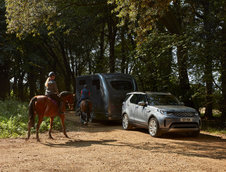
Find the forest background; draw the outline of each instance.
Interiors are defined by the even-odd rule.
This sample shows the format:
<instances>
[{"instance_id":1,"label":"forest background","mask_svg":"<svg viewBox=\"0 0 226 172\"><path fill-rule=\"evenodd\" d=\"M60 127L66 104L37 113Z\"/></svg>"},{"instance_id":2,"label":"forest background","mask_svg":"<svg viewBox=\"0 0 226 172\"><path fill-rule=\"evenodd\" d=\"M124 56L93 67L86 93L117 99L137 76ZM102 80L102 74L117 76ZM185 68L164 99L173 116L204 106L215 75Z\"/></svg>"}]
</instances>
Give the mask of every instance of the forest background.
<instances>
[{"instance_id":1,"label":"forest background","mask_svg":"<svg viewBox=\"0 0 226 172\"><path fill-rule=\"evenodd\" d=\"M170 92L175 95L186 105L197 109L205 108L204 119L214 119L217 112L220 124L225 125L226 113L226 27L225 23L226 9L225 0L149 0L60 0L0 0L0 97L2 101L12 98L27 102L33 95L44 94L44 83L50 70L56 72L59 90L66 90L75 92L75 78L80 75L115 72L131 74L136 80L140 91L157 91Z\"/></svg>"}]
</instances>

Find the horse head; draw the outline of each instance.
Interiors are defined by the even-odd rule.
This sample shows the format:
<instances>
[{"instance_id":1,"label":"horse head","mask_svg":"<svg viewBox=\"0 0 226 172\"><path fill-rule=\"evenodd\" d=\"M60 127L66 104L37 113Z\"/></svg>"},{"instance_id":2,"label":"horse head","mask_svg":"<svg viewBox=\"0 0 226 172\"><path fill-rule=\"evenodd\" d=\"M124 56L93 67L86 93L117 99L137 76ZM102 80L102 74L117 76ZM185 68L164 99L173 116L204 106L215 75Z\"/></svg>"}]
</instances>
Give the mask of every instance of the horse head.
<instances>
[{"instance_id":1,"label":"horse head","mask_svg":"<svg viewBox=\"0 0 226 172\"><path fill-rule=\"evenodd\" d=\"M59 96L62 100L63 101L67 104L68 104L70 110L73 110L74 106L74 100L75 94L72 93L68 91L64 91L60 93Z\"/></svg>"}]
</instances>

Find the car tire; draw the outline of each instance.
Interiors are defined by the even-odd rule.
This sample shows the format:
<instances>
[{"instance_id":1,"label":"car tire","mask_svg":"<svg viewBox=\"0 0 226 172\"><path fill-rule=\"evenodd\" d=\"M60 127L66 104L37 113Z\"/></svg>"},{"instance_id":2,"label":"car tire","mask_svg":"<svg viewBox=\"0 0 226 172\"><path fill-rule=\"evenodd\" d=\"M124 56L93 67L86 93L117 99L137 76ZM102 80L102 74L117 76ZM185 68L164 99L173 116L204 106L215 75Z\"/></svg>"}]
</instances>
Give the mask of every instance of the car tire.
<instances>
[{"instance_id":1,"label":"car tire","mask_svg":"<svg viewBox=\"0 0 226 172\"><path fill-rule=\"evenodd\" d=\"M129 118L127 114L124 114L122 120L122 126L124 130L128 130L132 128L132 126L129 122Z\"/></svg>"},{"instance_id":2,"label":"car tire","mask_svg":"<svg viewBox=\"0 0 226 172\"><path fill-rule=\"evenodd\" d=\"M152 117L149 121L148 125L148 129L149 133L152 137L159 137L161 134L159 128L159 124L156 118Z\"/></svg>"}]
</instances>

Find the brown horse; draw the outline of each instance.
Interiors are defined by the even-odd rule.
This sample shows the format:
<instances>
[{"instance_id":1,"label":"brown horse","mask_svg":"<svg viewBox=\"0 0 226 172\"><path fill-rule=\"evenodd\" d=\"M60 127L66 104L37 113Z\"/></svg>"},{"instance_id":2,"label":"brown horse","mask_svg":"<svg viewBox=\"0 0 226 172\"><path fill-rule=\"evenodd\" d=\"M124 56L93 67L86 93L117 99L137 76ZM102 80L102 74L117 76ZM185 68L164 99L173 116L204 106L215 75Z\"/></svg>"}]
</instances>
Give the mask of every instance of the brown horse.
<instances>
[{"instance_id":1,"label":"brown horse","mask_svg":"<svg viewBox=\"0 0 226 172\"><path fill-rule=\"evenodd\" d=\"M35 123L35 115L38 115L38 121L36 129L36 137L37 141L40 141L38 132L39 130L40 124L42 123L43 119L44 116L49 117L50 117L50 121L49 138L53 139L51 134L54 117L58 115L60 117L64 135L67 137L66 130L64 122L65 116L64 114L65 113L59 114L58 106L57 102L46 96L43 95L39 95L32 98L29 104L29 114L28 131L28 135L27 139L31 138L30 137L30 133L31 127L34 127ZM66 104L68 104L68 105L71 110L73 109L74 101L74 96L72 93L65 91L64 91L59 94L59 98L60 97L63 103L62 110L64 112Z\"/></svg>"},{"instance_id":2,"label":"brown horse","mask_svg":"<svg viewBox=\"0 0 226 172\"><path fill-rule=\"evenodd\" d=\"M91 112L92 112L92 102L90 100L86 99L87 100L82 100L80 104L81 116L80 115L81 119L82 124L83 124L87 125L89 121Z\"/></svg>"}]
</instances>

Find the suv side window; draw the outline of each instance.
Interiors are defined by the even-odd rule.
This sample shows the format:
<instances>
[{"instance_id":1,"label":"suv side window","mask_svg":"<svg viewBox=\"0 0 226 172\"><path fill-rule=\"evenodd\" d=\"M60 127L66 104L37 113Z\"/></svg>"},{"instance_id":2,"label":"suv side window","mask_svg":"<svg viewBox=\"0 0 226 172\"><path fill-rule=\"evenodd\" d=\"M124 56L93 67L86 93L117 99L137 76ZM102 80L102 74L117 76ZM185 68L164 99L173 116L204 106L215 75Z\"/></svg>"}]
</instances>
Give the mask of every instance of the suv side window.
<instances>
[{"instance_id":1,"label":"suv side window","mask_svg":"<svg viewBox=\"0 0 226 172\"><path fill-rule=\"evenodd\" d=\"M130 94L126 95L126 98L124 100L124 101L128 101L126 100L132 95Z\"/></svg>"},{"instance_id":2,"label":"suv side window","mask_svg":"<svg viewBox=\"0 0 226 172\"><path fill-rule=\"evenodd\" d=\"M145 102L147 101L146 96L147 95L141 94L140 93L138 100L138 102L137 103L142 101Z\"/></svg>"},{"instance_id":3,"label":"suv side window","mask_svg":"<svg viewBox=\"0 0 226 172\"><path fill-rule=\"evenodd\" d=\"M138 95L136 94L134 94L130 100L131 103L136 104L138 103Z\"/></svg>"}]
</instances>

